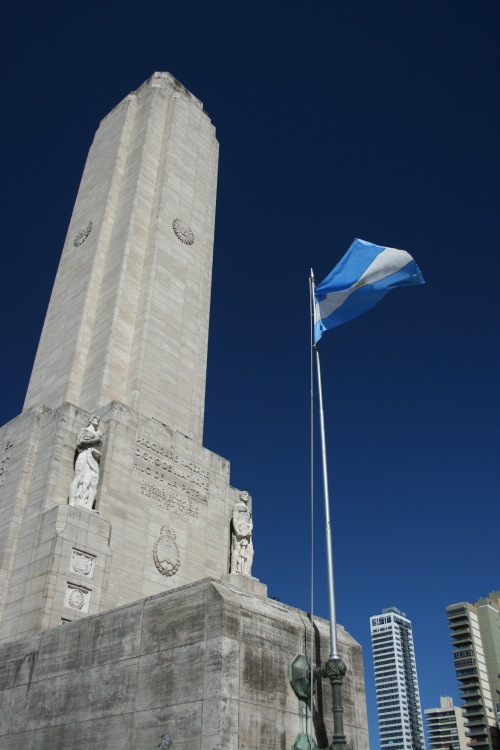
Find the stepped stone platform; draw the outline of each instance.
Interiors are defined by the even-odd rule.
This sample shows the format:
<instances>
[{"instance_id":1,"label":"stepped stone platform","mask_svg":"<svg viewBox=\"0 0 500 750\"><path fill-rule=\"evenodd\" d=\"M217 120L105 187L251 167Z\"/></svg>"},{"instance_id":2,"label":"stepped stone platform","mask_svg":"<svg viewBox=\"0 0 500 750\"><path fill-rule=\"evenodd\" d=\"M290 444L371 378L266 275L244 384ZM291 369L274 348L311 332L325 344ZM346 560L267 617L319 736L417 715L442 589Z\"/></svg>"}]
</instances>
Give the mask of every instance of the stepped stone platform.
<instances>
[{"instance_id":1,"label":"stepped stone platform","mask_svg":"<svg viewBox=\"0 0 500 750\"><path fill-rule=\"evenodd\" d=\"M288 666L298 653L311 653L311 625L306 613L265 597L265 587L256 584L253 591L249 581L246 590L216 579L206 579L52 629L0 646L0 746L4 750L105 750L173 748L177 750L253 750L290 748L301 731L298 700L288 681ZM350 750L369 750L361 648L342 627L338 627L339 648L348 669L343 688L346 734ZM320 681L315 690L313 724L317 747L327 747L332 733L331 689L328 681ZM319 665L329 658L328 622L315 619L313 660Z\"/></svg>"}]
</instances>

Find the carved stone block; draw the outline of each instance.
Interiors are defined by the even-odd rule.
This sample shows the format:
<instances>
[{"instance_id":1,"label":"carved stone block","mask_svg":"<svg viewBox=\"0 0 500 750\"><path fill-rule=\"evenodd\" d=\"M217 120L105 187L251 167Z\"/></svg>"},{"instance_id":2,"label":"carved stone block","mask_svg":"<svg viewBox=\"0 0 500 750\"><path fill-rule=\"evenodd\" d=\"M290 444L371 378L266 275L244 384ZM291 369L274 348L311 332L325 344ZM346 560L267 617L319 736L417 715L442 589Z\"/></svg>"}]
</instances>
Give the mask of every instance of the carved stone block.
<instances>
[{"instance_id":1,"label":"carved stone block","mask_svg":"<svg viewBox=\"0 0 500 750\"><path fill-rule=\"evenodd\" d=\"M70 563L70 571L90 578L94 578L96 556L92 555L74 548L73 547Z\"/></svg>"},{"instance_id":2,"label":"carved stone block","mask_svg":"<svg viewBox=\"0 0 500 750\"><path fill-rule=\"evenodd\" d=\"M77 610L82 613L88 613L90 604L91 590L81 586L75 585L77 584L68 583L65 595L64 603L66 607Z\"/></svg>"}]
</instances>

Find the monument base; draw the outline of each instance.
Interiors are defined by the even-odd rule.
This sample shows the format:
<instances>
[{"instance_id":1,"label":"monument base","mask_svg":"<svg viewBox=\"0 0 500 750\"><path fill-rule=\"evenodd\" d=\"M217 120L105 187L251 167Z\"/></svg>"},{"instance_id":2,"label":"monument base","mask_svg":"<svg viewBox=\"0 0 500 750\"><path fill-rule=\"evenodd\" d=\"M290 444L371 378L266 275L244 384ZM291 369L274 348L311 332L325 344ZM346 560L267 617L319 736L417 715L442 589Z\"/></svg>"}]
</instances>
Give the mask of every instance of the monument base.
<instances>
[{"instance_id":1,"label":"monument base","mask_svg":"<svg viewBox=\"0 0 500 750\"><path fill-rule=\"evenodd\" d=\"M0 745L7 750L75 750L136 748L143 750L172 746L179 750L253 750L290 748L302 730L298 700L288 680L288 666L298 653L311 653L311 628L306 613L218 580L206 579L103 613L0 646ZM368 750L367 720L361 648L341 626L338 630L339 649L348 669L344 684L344 722L350 750ZM315 692L312 734L318 747L327 747L332 735L331 689L327 681L318 681ZM314 660L318 665L326 660L329 652L328 623L315 619L314 638Z\"/></svg>"},{"instance_id":2,"label":"monument base","mask_svg":"<svg viewBox=\"0 0 500 750\"><path fill-rule=\"evenodd\" d=\"M244 590L260 598L267 598L267 585L261 583L257 578L237 573L231 573L222 575L222 580L242 590Z\"/></svg>"}]
</instances>

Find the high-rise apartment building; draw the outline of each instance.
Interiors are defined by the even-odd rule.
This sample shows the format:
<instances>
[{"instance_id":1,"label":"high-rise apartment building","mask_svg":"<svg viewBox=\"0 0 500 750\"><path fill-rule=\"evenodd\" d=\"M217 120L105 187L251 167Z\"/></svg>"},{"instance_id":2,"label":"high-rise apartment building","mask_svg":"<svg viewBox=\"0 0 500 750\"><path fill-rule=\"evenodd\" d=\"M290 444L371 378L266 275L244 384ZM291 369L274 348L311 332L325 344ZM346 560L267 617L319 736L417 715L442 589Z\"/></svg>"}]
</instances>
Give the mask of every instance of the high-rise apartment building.
<instances>
[{"instance_id":1,"label":"high-rise apartment building","mask_svg":"<svg viewBox=\"0 0 500 750\"><path fill-rule=\"evenodd\" d=\"M411 622L403 612L394 607L382 610L382 614L371 616L370 623L375 679L378 719L381 750L422 750L425 746Z\"/></svg>"},{"instance_id":2,"label":"high-rise apartment building","mask_svg":"<svg viewBox=\"0 0 500 750\"><path fill-rule=\"evenodd\" d=\"M465 727L469 746L479 750L498 750L500 746L500 697L498 693L500 686L500 591L496 591L472 604L463 602L448 606L446 611L451 631L454 665L463 703Z\"/></svg>"},{"instance_id":3,"label":"high-rise apartment building","mask_svg":"<svg viewBox=\"0 0 500 750\"><path fill-rule=\"evenodd\" d=\"M424 711L427 727L427 734L429 750L467 750L467 743L463 719L463 712L461 708L454 706L452 698L447 696L441 696L440 701L440 707L426 709Z\"/></svg>"}]
</instances>

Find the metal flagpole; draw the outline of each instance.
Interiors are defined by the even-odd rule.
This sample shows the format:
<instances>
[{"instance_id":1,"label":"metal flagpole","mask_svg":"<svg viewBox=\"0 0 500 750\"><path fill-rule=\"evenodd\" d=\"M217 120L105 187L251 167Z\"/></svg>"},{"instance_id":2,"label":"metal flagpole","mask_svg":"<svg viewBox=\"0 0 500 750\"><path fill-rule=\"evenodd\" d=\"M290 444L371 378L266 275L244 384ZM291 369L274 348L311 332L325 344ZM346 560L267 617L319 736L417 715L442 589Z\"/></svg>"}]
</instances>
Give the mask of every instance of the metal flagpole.
<instances>
[{"instance_id":1,"label":"metal flagpole","mask_svg":"<svg viewBox=\"0 0 500 750\"><path fill-rule=\"evenodd\" d=\"M314 356L313 358L314 330L313 325L310 325L310 425L310 513L311 527L310 531L311 545L311 605L310 614L311 632L310 655L310 665L314 665L315 655L314 607L314 576L315 572L314 557L315 553L314 546L314 531L315 505L314 500L315 491L314 470L315 466L314 415ZM312 739L314 708L314 689L312 689L312 683L311 676L309 673L310 691L310 703L311 741ZM314 311L314 305L313 298L310 294L310 315L311 321L313 321Z\"/></svg>"},{"instance_id":2,"label":"metal flagpole","mask_svg":"<svg viewBox=\"0 0 500 750\"><path fill-rule=\"evenodd\" d=\"M346 671L346 666L339 656L337 643L333 561L328 479L325 431L321 371L318 345L314 345L316 356L320 428L323 484L325 513L325 525L327 560L328 588L331 648L329 658L325 665L319 669L319 676L327 677L330 681L332 688L334 730L332 743L329 748L338 750L346 746L346 738L344 734L343 720L342 684ZM314 274L311 268L310 287L311 298L313 306L315 300L314 296L315 286Z\"/></svg>"},{"instance_id":3,"label":"metal flagpole","mask_svg":"<svg viewBox=\"0 0 500 750\"><path fill-rule=\"evenodd\" d=\"M333 555L332 547L331 528L329 495L327 461L326 449L322 384L319 351L317 345L315 347L318 391L321 449L324 502L325 510L325 525L328 583L328 593L330 624L330 631L331 649L329 658L334 659L338 658L338 654L336 628L336 614L334 590Z\"/></svg>"}]
</instances>

